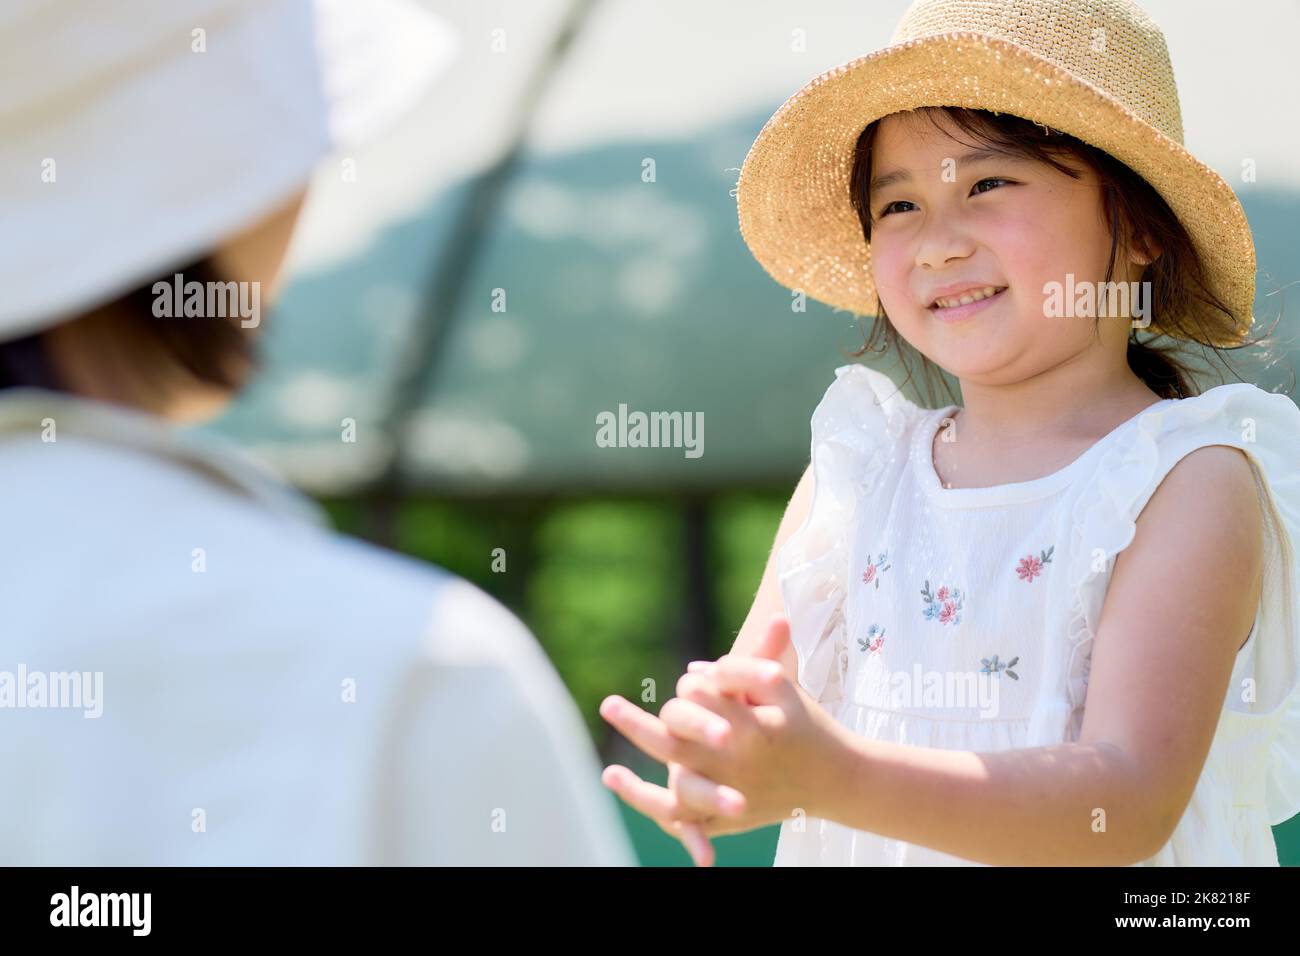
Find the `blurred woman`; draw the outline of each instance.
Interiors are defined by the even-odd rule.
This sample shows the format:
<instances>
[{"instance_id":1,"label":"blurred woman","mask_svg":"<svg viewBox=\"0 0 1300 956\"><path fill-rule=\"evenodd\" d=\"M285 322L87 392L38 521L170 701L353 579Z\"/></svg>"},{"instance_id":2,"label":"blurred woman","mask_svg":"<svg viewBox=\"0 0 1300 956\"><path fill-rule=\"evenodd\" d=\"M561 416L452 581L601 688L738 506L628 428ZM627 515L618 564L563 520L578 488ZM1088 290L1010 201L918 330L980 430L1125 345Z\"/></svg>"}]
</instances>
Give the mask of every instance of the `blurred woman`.
<instances>
[{"instance_id":1,"label":"blurred woman","mask_svg":"<svg viewBox=\"0 0 1300 956\"><path fill-rule=\"evenodd\" d=\"M0 800L0 862L11 864L630 864L633 858L580 716L535 639L510 612L477 588L438 569L332 534L319 507L233 448L183 428L220 413L256 369L254 342L276 288L313 167L334 149L364 142L414 101L455 46L442 24L406 3L175 1L169 3L14 0L0 14L0 57L22 80L0 89L0 262L0 523L7 544L0 561L6 620L0 635L0 745L8 775Z\"/></svg>"}]
</instances>

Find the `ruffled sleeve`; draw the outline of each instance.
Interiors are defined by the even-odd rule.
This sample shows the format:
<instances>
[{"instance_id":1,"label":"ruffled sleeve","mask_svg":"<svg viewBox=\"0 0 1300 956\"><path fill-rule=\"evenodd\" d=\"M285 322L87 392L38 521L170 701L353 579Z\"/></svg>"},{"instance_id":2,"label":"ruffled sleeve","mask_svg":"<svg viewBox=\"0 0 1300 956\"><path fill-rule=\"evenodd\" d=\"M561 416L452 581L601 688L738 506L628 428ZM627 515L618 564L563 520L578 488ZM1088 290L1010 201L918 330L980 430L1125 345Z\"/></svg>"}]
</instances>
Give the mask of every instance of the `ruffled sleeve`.
<instances>
[{"instance_id":1,"label":"ruffled sleeve","mask_svg":"<svg viewBox=\"0 0 1300 956\"><path fill-rule=\"evenodd\" d=\"M1229 445L1247 453L1253 466L1264 518L1264 579L1256 632L1241 653L1253 655L1233 675L1253 682L1252 700L1230 691L1225 706L1250 723L1269 759L1263 794L1270 823L1275 825L1300 812L1300 601L1300 573L1295 556L1300 552L1300 410L1288 396L1268 392L1245 382L1214 387L1200 396L1165 403L1144 414L1105 453L1086 492L1077 499L1073 510L1072 599L1068 628L1070 656L1067 668L1071 706L1077 708L1085 697L1092 641L1097 629L1114 557L1132 542L1141 511L1169 471L1188 453L1206 445Z\"/></svg>"},{"instance_id":2,"label":"ruffled sleeve","mask_svg":"<svg viewBox=\"0 0 1300 956\"><path fill-rule=\"evenodd\" d=\"M844 611L849 565L849 542L857 511L875 490L884 485L887 471L903 456L890 454L922 409L904 397L888 376L858 364L836 368L836 377L812 415L811 453L814 488L808 515L778 553L778 571L786 613L790 621L792 642L797 652L799 683L813 698L827 705L842 696L843 663L847 662Z\"/></svg>"}]
</instances>

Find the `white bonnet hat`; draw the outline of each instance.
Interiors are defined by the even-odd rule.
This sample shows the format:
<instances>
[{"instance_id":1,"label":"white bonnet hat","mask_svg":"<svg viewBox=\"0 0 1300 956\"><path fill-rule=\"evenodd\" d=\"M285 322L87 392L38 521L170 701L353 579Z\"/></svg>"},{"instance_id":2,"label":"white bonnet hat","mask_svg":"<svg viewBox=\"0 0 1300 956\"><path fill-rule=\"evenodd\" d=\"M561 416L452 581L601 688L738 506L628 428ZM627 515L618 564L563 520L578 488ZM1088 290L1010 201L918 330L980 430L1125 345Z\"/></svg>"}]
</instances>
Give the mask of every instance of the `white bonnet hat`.
<instances>
[{"instance_id":1,"label":"white bonnet hat","mask_svg":"<svg viewBox=\"0 0 1300 956\"><path fill-rule=\"evenodd\" d=\"M0 341L28 334L100 304L165 271L208 252L220 240L257 220L306 183L319 160L333 150L362 143L407 109L457 52L458 40L442 20L404 0L6 0L0 10Z\"/></svg>"}]
</instances>

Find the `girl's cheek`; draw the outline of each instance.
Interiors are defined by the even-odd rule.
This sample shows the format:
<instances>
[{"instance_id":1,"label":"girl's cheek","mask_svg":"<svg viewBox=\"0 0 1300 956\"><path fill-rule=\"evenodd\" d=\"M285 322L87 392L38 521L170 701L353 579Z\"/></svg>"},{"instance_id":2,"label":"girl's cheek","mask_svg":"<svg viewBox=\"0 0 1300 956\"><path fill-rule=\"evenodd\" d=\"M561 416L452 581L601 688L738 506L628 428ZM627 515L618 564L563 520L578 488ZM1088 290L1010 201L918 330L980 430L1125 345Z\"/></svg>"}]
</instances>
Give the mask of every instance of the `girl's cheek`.
<instances>
[{"instance_id":1,"label":"girl's cheek","mask_svg":"<svg viewBox=\"0 0 1300 956\"><path fill-rule=\"evenodd\" d=\"M874 283L883 305L892 318L897 314L902 319L910 293L904 256L884 242L877 241L872 248L872 266Z\"/></svg>"},{"instance_id":2,"label":"girl's cheek","mask_svg":"<svg viewBox=\"0 0 1300 956\"><path fill-rule=\"evenodd\" d=\"M1041 203L1034 208L1027 202L1008 210L992 227L991 232L998 251L998 257L1007 271L1007 280L1030 295L1041 296L1044 284L1050 282L1065 282L1066 273L1086 271L1084 264L1087 256L1080 253L1091 238L1061 205L1061 198L1050 191L1039 197Z\"/></svg>"},{"instance_id":3,"label":"girl's cheek","mask_svg":"<svg viewBox=\"0 0 1300 956\"><path fill-rule=\"evenodd\" d=\"M999 279L1015 290L1017 298L1023 303L1029 303L1038 297L1049 268L1044 263L1051 260L1050 245L1059 242L1058 238L1043 233L1031 226L1027 228L1023 221L1009 219L990 226L984 233L981 243L990 255L989 270L991 278Z\"/></svg>"}]
</instances>

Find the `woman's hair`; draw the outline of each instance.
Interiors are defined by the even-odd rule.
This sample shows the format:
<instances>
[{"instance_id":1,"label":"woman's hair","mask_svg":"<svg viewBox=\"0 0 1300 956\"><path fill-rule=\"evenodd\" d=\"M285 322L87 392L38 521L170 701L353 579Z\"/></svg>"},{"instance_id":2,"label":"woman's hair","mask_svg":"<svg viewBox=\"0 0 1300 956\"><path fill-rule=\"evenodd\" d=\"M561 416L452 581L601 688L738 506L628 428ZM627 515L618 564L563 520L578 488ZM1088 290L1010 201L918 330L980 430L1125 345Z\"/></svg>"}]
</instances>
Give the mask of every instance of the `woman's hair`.
<instances>
[{"instance_id":1,"label":"woman's hair","mask_svg":"<svg viewBox=\"0 0 1300 956\"><path fill-rule=\"evenodd\" d=\"M215 316L159 317L154 315L155 282L172 283L174 272L204 284L222 281L208 256L138 286L106 304L60 325L60 331L76 331L78 324L96 324L95 342L120 342L122 354L113 365L128 368L134 385L161 388L179 376L234 392L240 388L259 359L251 336L241 329L238 317ZM60 376L49 350L50 328L0 344L0 388L34 387L67 392L73 389Z\"/></svg>"},{"instance_id":2,"label":"woman's hair","mask_svg":"<svg viewBox=\"0 0 1300 956\"><path fill-rule=\"evenodd\" d=\"M1162 398L1184 398L1199 393L1198 373L1181 358L1185 346L1177 342L1159 348L1150 339L1171 332L1207 350L1231 371L1221 348L1212 343L1250 320L1236 314L1209 289L1205 267L1183 225L1158 192L1141 176L1106 152L1042 124L1009 114L953 107L933 107L921 109L938 129L940 110L979 145L1042 162L1077 180L1081 174L1060 161L1065 156L1091 167L1099 179L1103 214L1110 224L1111 248L1105 282L1111 282L1120 246L1136 249L1153 242L1160 254L1145 268L1142 279L1150 282L1149 311L1163 331L1141 339L1137 327L1131 330L1127 353L1128 367ZM909 356L920 357L925 373L927 398L937 405L934 380L938 367L898 335L877 296L876 316L863 349L851 354L882 353L894 346L909 380L913 376ZM850 196L868 244L871 240L870 189L872 152L879 121L867 125L858 138L850 183ZM1263 345L1264 338L1237 344L1230 349ZM955 400L950 383L939 375L949 396ZM1207 310L1191 308L1198 301L1211 307Z\"/></svg>"}]
</instances>

